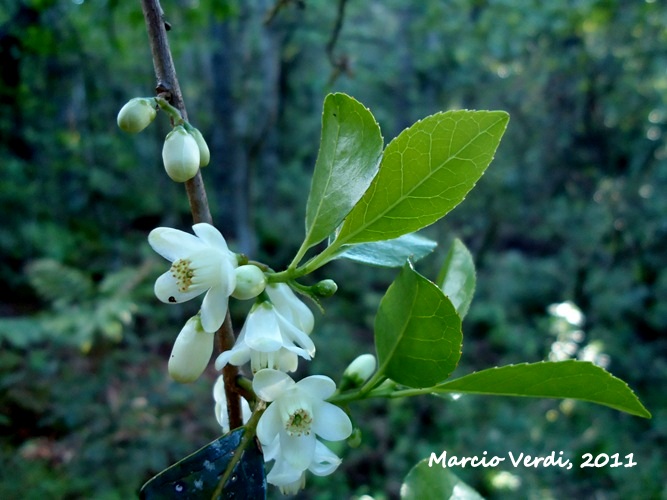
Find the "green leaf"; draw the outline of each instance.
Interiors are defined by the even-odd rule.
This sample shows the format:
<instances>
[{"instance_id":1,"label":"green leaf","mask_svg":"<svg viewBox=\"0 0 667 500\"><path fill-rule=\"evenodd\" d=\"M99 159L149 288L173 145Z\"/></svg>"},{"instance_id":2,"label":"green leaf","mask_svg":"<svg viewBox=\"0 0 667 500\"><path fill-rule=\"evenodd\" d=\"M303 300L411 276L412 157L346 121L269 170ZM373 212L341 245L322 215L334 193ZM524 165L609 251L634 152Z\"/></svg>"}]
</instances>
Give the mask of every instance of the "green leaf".
<instances>
[{"instance_id":1,"label":"green leaf","mask_svg":"<svg viewBox=\"0 0 667 500\"><path fill-rule=\"evenodd\" d=\"M437 282L442 290L447 295L454 305L461 319L465 317L473 298L476 282L476 275L473 257L461 240L455 239L449 251L439 275Z\"/></svg>"},{"instance_id":2,"label":"green leaf","mask_svg":"<svg viewBox=\"0 0 667 500\"><path fill-rule=\"evenodd\" d=\"M438 113L423 119L401 133L385 149L379 171L367 191L345 220L337 237L338 245L390 239L419 230L438 220L460 203L482 175L492 159L509 120L507 113L500 111L464 111Z\"/></svg>"},{"instance_id":3,"label":"green leaf","mask_svg":"<svg viewBox=\"0 0 667 500\"><path fill-rule=\"evenodd\" d=\"M65 265L53 259L40 259L32 262L25 268L31 285L43 299L50 301L56 306L74 302L78 302L89 297L93 294L94 286L90 277L79 270Z\"/></svg>"},{"instance_id":4,"label":"green leaf","mask_svg":"<svg viewBox=\"0 0 667 500\"><path fill-rule=\"evenodd\" d=\"M401 487L400 494L401 500L420 500L430 498L446 500L481 500L484 498L472 488L461 480L453 473L448 469L443 467L438 464L434 467L429 467L429 459L424 459L414 466L406 477Z\"/></svg>"},{"instance_id":5,"label":"green leaf","mask_svg":"<svg viewBox=\"0 0 667 500\"><path fill-rule=\"evenodd\" d=\"M34 343L42 342L50 337L52 333L44 328L37 317L12 317L8 318L0 318L0 342L5 341L17 348L25 348Z\"/></svg>"},{"instance_id":6,"label":"green leaf","mask_svg":"<svg viewBox=\"0 0 667 500\"><path fill-rule=\"evenodd\" d=\"M322 135L306 211L306 236L303 246L304 250L327 238L339 225L365 192L377 171L383 146L383 140L379 127L370 111L357 101L345 94L338 93L329 95L325 98L322 120Z\"/></svg>"},{"instance_id":7,"label":"green leaf","mask_svg":"<svg viewBox=\"0 0 667 500\"><path fill-rule=\"evenodd\" d=\"M379 371L396 382L411 387L427 387L446 379L456 366L460 358L462 341L461 322L453 305L437 286L419 274L407 263L401 270L395 281L391 284L381 302L375 321L375 340L379 362Z\"/></svg>"},{"instance_id":8,"label":"green leaf","mask_svg":"<svg viewBox=\"0 0 667 500\"><path fill-rule=\"evenodd\" d=\"M335 258L343 258L365 264L382 267L401 267L409 260L416 262L420 260L433 251L437 247L437 242L415 234L408 234L392 240L360 244L343 247L342 252Z\"/></svg>"},{"instance_id":9,"label":"green leaf","mask_svg":"<svg viewBox=\"0 0 667 500\"><path fill-rule=\"evenodd\" d=\"M613 376L603 369L589 362L570 360L558 362L542 362L531 364L523 364L487 369L434 386L434 393L453 392L513 396L578 399L603 405L641 417L650 418L651 414L641 403L625 382Z\"/></svg>"}]
</instances>

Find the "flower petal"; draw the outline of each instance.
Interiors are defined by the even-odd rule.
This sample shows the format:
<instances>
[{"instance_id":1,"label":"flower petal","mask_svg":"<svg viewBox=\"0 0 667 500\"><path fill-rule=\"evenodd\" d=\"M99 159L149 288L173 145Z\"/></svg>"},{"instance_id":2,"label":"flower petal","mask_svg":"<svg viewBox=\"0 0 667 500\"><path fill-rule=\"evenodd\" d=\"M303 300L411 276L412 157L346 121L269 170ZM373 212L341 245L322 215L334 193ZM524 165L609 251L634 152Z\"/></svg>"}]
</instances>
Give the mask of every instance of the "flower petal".
<instances>
[{"instance_id":1,"label":"flower petal","mask_svg":"<svg viewBox=\"0 0 667 500\"><path fill-rule=\"evenodd\" d=\"M283 340L279 326L278 320L271 304L263 303L250 312L246 320L246 324L244 327L246 331L245 342L252 349L264 352L269 352L276 351L283 346Z\"/></svg>"},{"instance_id":2,"label":"flower petal","mask_svg":"<svg viewBox=\"0 0 667 500\"><path fill-rule=\"evenodd\" d=\"M276 460L276 462L269 473L266 478L268 483L278 486L288 486L300 480L303 475L303 471L296 470L283 460Z\"/></svg>"},{"instance_id":3,"label":"flower petal","mask_svg":"<svg viewBox=\"0 0 667 500\"><path fill-rule=\"evenodd\" d=\"M236 278L235 267L232 262L230 258L222 258L220 263L222 280L221 287L224 293L227 297L231 296L236 286Z\"/></svg>"},{"instance_id":4,"label":"flower petal","mask_svg":"<svg viewBox=\"0 0 667 500\"><path fill-rule=\"evenodd\" d=\"M316 443L314 456L309 469L312 473L318 476L325 476L334 472L338 467L342 461L338 456L333 453L330 449L318 440Z\"/></svg>"},{"instance_id":5,"label":"flower petal","mask_svg":"<svg viewBox=\"0 0 667 500\"><path fill-rule=\"evenodd\" d=\"M280 416L280 410L277 404L270 404L260 418L257 427L256 434L262 446L269 446L275 440L283 426Z\"/></svg>"},{"instance_id":6,"label":"flower petal","mask_svg":"<svg viewBox=\"0 0 667 500\"><path fill-rule=\"evenodd\" d=\"M313 419L312 430L319 436L326 440L333 441L337 441L345 439L351 435L352 431L352 425L349 416L341 409L337 406L327 402L318 402L313 405Z\"/></svg>"},{"instance_id":7,"label":"flower petal","mask_svg":"<svg viewBox=\"0 0 667 500\"><path fill-rule=\"evenodd\" d=\"M181 292L178 287L178 283L169 270L157 278L154 288L155 294L160 301L167 303L181 303L192 299L203 293L206 289L198 287L191 287L185 292Z\"/></svg>"},{"instance_id":8,"label":"flower petal","mask_svg":"<svg viewBox=\"0 0 667 500\"><path fill-rule=\"evenodd\" d=\"M295 383L290 376L280 371L272 369L263 369L256 373L253 380L253 391L263 400L269 402L273 401L284 393L289 389L295 386Z\"/></svg>"},{"instance_id":9,"label":"flower petal","mask_svg":"<svg viewBox=\"0 0 667 500\"><path fill-rule=\"evenodd\" d=\"M226 405L226 400L224 390L224 380L221 374L216 380L213 389L213 395L215 403L225 402Z\"/></svg>"},{"instance_id":10,"label":"flower petal","mask_svg":"<svg viewBox=\"0 0 667 500\"><path fill-rule=\"evenodd\" d=\"M280 440L278 434L276 434L273 440L269 443L262 443L262 452L266 463L272 460L277 460L279 457L281 449L280 448Z\"/></svg>"},{"instance_id":11,"label":"flower petal","mask_svg":"<svg viewBox=\"0 0 667 500\"><path fill-rule=\"evenodd\" d=\"M335 383L331 378L321 375L313 375L303 379L296 383L297 387L315 400L324 400L333 395L336 389Z\"/></svg>"},{"instance_id":12,"label":"flower petal","mask_svg":"<svg viewBox=\"0 0 667 500\"><path fill-rule=\"evenodd\" d=\"M239 344L238 339L237 342L233 349L221 353L217 358L215 362L215 368L219 371L223 369L227 364L231 364L235 366L240 366L251 360L251 350L244 344Z\"/></svg>"},{"instance_id":13,"label":"flower petal","mask_svg":"<svg viewBox=\"0 0 667 500\"><path fill-rule=\"evenodd\" d=\"M205 331L214 333L219 329L223 322L227 313L228 307L228 297L220 286L213 286L206 294L202 303L201 310L201 324Z\"/></svg>"},{"instance_id":14,"label":"flower petal","mask_svg":"<svg viewBox=\"0 0 667 500\"><path fill-rule=\"evenodd\" d=\"M287 372L293 372L297 370L298 364L298 357L296 353L290 351L285 349L281 349L278 354L278 366L280 371Z\"/></svg>"},{"instance_id":15,"label":"flower petal","mask_svg":"<svg viewBox=\"0 0 667 500\"><path fill-rule=\"evenodd\" d=\"M311 463L315 449L316 438L313 433L297 435L291 435L282 429L280 436L282 455L287 462L295 469L303 471L307 469Z\"/></svg>"},{"instance_id":16,"label":"flower petal","mask_svg":"<svg viewBox=\"0 0 667 500\"><path fill-rule=\"evenodd\" d=\"M278 312L276 314L283 333L291 341L296 343L309 353L310 357L314 356L316 349L312 339L305 333L288 321Z\"/></svg>"},{"instance_id":17,"label":"flower petal","mask_svg":"<svg viewBox=\"0 0 667 500\"><path fill-rule=\"evenodd\" d=\"M288 285L284 283L278 283L267 286L266 291L271 301L279 312L291 323L301 330L308 334L312 332L314 325L314 317L312 311L299 299Z\"/></svg>"},{"instance_id":18,"label":"flower petal","mask_svg":"<svg viewBox=\"0 0 667 500\"><path fill-rule=\"evenodd\" d=\"M218 229L207 223L199 223L192 226L194 232L201 240L203 242L208 245L225 251L229 251L226 241Z\"/></svg>"},{"instance_id":19,"label":"flower petal","mask_svg":"<svg viewBox=\"0 0 667 500\"><path fill-rule=\"evenodd\" d=\"M158 227L150 232L148 238L148 242L155 252L159 254L166 259L172 262L186 256L191 253L204 247L204 243L200 239L193 235L176 229L163 227Z\"/></svg>"}]
</instances>

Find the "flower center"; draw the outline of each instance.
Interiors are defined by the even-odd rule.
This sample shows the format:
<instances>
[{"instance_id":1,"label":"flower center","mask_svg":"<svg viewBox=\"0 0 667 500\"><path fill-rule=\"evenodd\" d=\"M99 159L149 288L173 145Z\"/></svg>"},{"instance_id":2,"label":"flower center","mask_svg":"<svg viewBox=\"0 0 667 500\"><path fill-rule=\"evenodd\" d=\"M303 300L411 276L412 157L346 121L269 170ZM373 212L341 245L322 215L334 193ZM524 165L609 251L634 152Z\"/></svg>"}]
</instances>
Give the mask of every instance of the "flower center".
<instances>
[{"instance_id":1,"label":"flower center","mask_svg":"<svg viewBox=\"0 0 667 500\"><path fill-rule=\"evenodd\" d=\"M289 417L286 423L286 431L291 435L295 435L299 436L303 434L309 434L312 422L312 418L309 412L301 408L293 412Z\"/></svg>"},{"instance_id":2,"label":"flower center","mask_svg":"<svg viewBox=\"0 0 667 500\"><path fill-rule=\"evenodd\" d=\"M196 271L191 266L191 261L188 259L180 259L175 261L174 261L170 269L172 276L176 279L179 291L185 293L192 284L192 281Z\"/></svg>"}]
</instances>

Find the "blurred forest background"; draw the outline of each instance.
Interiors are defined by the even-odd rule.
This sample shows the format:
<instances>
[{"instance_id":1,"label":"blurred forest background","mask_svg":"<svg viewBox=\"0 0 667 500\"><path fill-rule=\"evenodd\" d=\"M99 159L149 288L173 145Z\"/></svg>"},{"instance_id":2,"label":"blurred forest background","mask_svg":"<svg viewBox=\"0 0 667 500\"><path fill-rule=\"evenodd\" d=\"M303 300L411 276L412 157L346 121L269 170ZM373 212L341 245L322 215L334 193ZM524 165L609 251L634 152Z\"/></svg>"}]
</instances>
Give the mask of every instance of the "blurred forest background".
<instances>
[{"instance_id":1,"label":"blurred forest background","mask_svg":"<svg viewBox=\"0 0 667 500\"><path fill-rule=\"evenodd\" d=\"M500 467L454 471L488 498L666 498L667 356L667 4L659 0L453 0L289 1L266 23L274 1L164 0L172 47L191 122L202 131L212 149L212 163L203 173L215 222L234 248L280 268L288 263L302 239L305 202L319 141L322 100L331 91L347 92L369 107L380 123L386 142L419 118L448 108L503 109L511 114L510 126L488 171L463 204L424 234L441 243L435 253L416 266L434 280L453 237L460 237L473 252L478 268L478 292L464 324L464 353L456 374L516 362L574 358L594 360L629 383L654 417L649 421L583 402L465 396L455 401L432 398L364 402L353 407L353 416L364 435L358 449L339 448L345 461L334 477L309 479L304 498L396 497L403 477L417 461L443 449L454 455L564 452L576 463L572 471ZM148 477L219 436L212 400L213 366L197 383L185 386L169 382L165 367L174 338L197 304L168 307L158 303L151 288L167 263L149 249L146 238L150 229L162 225L188 230L191 221L184 190L164 176L160 153L168 126L163 116L139 136L124 135L116 126L116 112L132 96L153 96L155 81L140 2L112 0L0 0L0 216L0 498L131 499ZM318 276L335 278L340 292L325 303L326 315L317 314L315 341L322 348L310 368L336 378L356 355L371 350L373 319L380 297L397 272L338 261ZM635 468L578 469L585 452L634 454ZM249 305L235 303L233 312L237 330Z\"/></svg>"}]
</instances>

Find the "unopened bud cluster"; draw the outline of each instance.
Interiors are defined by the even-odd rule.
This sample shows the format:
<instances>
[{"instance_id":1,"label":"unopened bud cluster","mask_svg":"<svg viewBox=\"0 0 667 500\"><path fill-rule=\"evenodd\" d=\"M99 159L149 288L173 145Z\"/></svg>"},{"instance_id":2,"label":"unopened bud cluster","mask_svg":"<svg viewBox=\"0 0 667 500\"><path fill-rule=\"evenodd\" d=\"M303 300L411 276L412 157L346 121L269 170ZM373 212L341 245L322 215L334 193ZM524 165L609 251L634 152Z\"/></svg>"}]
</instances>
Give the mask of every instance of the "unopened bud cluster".
<instances>
[{"instance_id":1,"label":"unopened bud cluster","mask_svg":"<svg viewBox=\"0 0 667 500\"><path fill-rule=\"evenodd\" d=\"M176 182L184 182L193 178L201 167L207 166L210 161L210 150L200 131L181 119L166 136L162 151L162 156L165 169L169 177ZM141 97L132 99L122 107L118 114L117 121L119 128L126 132L134 134L143 131L155 118L159 106L156 98L148 98ZM172 108L173 112L180 116L177 111Z\"/></svg>"}]
</instances>

